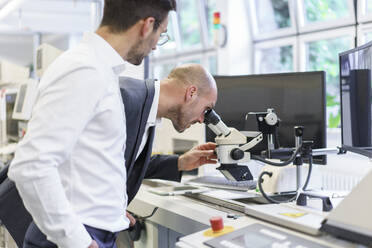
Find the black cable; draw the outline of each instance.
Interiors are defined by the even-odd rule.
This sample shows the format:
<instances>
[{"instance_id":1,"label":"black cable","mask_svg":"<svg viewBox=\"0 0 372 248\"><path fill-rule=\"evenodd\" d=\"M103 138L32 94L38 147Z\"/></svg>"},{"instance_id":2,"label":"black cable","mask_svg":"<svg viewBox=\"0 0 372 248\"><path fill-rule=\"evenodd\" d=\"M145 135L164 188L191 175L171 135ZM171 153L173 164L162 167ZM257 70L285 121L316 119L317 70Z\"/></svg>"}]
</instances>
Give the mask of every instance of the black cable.
<instances>
[{"instance_id":1,"label":"black cable","mask_svg":"<svg viewBox=\"0 0 372 248\"><path fill-rule=\"evenodd\" d=\"M262 187L263 178L261 178L265 175L268 175L270 178L273 174L274 173L265 171L261 173L258 179L258 186L260 191L262 195L268 202L273 203L277 203L277 204L281 203L285 203L290 202L296 199L297 194L293 197L285 201L278 201L274 199L273 199L265 193Z\"/></svg>"},{"instance_id":2,"label":"black cable","mask_svg":"<svg viewBox=\"0 0 372 248\"><path fill-rule=\"evenodd\" d=\"M262 195L268 202L273 203L285 203L290 202L296 199L297 195L297 190L295 196L287 200L283 201L279 201L272 198L266 194L262 187L263 178L261 178L265 175L269 175L267 176L271 177L273 173L265 171L261 173L258 179L258 186L260 191ZM306 180L304 185L302 188L303 191L306 191L306 189L310 180L310 179L312 172L312 168L313 160L312 155L310 155L308 156L309 160L309 168Z\"/></svg>"},{"instance_id":3,"label":"black cable","mask_svg":"<svg viewBox=\"0 0 372 248\"><path fill-rule=\"evenodd\" d=\"M155 214L159 207L155 207L153 210L153 211L150 215L142 217L138 217L143 220L147 219L151 217Z\"/></svg>"},{"instance_id":4,"label":"black cable","mask_svg":"<svg viewBox=\"0 0 372 248\"><path fill-rule=\"evenodd\" d=\"M265 159L258 155L251 155L251 159L260 161L274 166L281 167L285 166L293 162L296 158L296 157L300 152L302 148L302 146L299 146L288 160L284 162L279 163L273 162L269 160Z\"/></svg>"}]
</instances>

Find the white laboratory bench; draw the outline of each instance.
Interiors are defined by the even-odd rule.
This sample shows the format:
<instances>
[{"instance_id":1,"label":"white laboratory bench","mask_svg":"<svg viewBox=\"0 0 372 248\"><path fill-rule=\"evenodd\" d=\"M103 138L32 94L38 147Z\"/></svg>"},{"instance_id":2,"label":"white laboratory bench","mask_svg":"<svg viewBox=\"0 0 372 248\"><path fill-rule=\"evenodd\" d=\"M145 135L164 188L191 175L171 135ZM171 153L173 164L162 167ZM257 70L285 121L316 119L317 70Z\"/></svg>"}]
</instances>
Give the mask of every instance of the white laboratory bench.
<instances>
[{"instance_id":1,"label":"white laboratory bench","mask_svg":"<svg viewBox=\"0 0 372 248\"><path fill-rule=\"evenodd\" d=\"M146 216L152 213L154 208L158 206L158 209L152 217L146 220L146 231L139 242L135 242L135 247L160 247L158 248L171 247L187 248L194 247L208 247L202 243L210 238L203 236L204 231L210 227L209 221L210 217L217 216L223 217L225 226L232 226L235 230L253 224L258 223L296 237L305 239L309 241L315 242L323 247L341 248L364 247L359 245L353 244L327 235L313 236L263 221L240 212L197 200L184 196L162 196L148 192L148 187L160 186L164 183L174 183L160 180L151 181L145 181L135 198L127 209L138 216ZM236 219L226 217L228 213L239 217ZM305 248L305 246L297 246Z\"/></svg>"}]
</instances>

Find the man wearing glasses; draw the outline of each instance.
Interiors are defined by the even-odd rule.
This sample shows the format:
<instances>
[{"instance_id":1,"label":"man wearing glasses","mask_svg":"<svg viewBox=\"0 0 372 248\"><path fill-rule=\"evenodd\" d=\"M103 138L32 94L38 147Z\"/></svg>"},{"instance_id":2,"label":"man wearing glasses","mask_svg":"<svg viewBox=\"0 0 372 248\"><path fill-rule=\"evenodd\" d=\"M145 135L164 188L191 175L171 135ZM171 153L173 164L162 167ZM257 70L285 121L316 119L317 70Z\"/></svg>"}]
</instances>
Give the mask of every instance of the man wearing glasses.
<instances>
[{"instance_id":1,"label":"man wearing glasses","mask_svg":"<svg viewBox=\"0 0 372 248\"><path fill-rule=\"evenodd\" d=\"M163 44L168 22L168 12L176 9L176 0L105 0L104 13L101 25L95 33L86 33L81 44L63 54L48 68L40 82L38 96L31 119L28 124L28 132L18 146L8 174L9 178L14 181L26 208L32 215L33 221L28 228L23 248L46 247L79 248L115 247L116 233L129 227L129 221L126 215L127 196L126 191L126 182L127 174L124 157L126 142L125 108L121 96L118 77L125 69L125 61L139 66L145 56L155 49L158 41Z\"/></svg>"}]
</instances>

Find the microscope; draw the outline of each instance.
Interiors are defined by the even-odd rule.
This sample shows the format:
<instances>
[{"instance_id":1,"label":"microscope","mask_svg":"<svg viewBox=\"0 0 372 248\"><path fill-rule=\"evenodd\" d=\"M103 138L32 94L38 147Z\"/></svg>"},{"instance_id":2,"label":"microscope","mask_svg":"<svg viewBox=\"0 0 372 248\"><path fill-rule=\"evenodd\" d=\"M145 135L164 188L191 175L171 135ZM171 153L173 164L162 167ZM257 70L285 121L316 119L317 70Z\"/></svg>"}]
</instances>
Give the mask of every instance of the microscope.
<instances>
[{"instance_id":1,"label":"microscope","mask_svg":"<svg viewBox=\"0 0 372 248\"><path fill-rule=\"evenodd\" d=\"M266 135L267 139L267 149L266 153L267 158L271 159L271 150L275 150L277 141L277 132L279 125L280 120L275 112L276 111L272 108L268 108L266 112L250 112L247 114L245 119L247 120L249 115L255 115L256 117L257 122L258 126L258 130L262 133L265 138Z\"/></svg>"},{"instance_id":2,"label":"microscope","mask_svg":"<svg viewBox=\"0 0 372 248\"><path fill-rule=\"evenodd\" d=\"M217 168L228 180L237 181L252 180L253 178L247 166L238 165L240 163L245 163L251 161L251 156L249 150L263 140L263 136L261 132L240 132L234 128L230 128L225 125L217 113L212 108L205 113L204 123L218 136L214 139L217 145L216 150L218 161L221 165Z\"/></svg>"}]
</instances>

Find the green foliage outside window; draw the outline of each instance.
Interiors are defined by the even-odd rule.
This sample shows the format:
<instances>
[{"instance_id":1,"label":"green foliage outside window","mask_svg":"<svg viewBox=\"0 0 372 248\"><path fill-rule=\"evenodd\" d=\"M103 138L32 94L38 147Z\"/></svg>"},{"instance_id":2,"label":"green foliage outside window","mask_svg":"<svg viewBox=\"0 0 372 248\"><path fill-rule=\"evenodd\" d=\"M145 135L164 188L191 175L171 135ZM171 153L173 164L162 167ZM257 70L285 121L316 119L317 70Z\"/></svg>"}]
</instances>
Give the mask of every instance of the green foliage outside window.
<instances>
[{"instance_id":1,"label":"green foliage outside window","mask_svg":"<svg viewBox=\"0 0 372 248\"><path fill-rule=\"evenodd\" d=\"M269 0L265 1L259 0L255 0L256 8L256 12L258 19L257 19L259 27L259 32L268 33L274 30L283 28L287 28L291 26L291 22L290 15L288 0Z\"/></svg>"},{"instance_id":2,"label":"green foliage outside window","mask_svg":"<svg viewBox=\"0 0 372 248\"><path fill-rule=\"evenodd\" d=\"M274 10L274 15L275 21L278 26L278 28L283 28L290 27L291 25L290 17L289 12L288 0L271 0L272 6Z\"/></svg>"},{"instance_id":3,"label":"green foliage outside window","mask_svg":"<svg viewBox=\"0 0 372 248\"><path fill-rule=\"evenodd\" d=\"M334 20L341 18L347 17L349 14L347 0L306 0L304 1L306 13L306 20L309 22L325 21Z\"/></svg>"},{"instance_id":4,"label":"green foliage outside window","mask_svg":"<svg viewBox=\"0 0 372 248\"><path fill-rule=\"evenodd\" d=\"M340 124L341 114L340 110L339 87L339 69L338 54L351 48L350 45L350 38L346 37L340 37L338 38L324 40L313 42L308 43L307 51L308 57L307 69L311 71L314 70L322 70L326 71L326 79L327 101L328 127L338 127Z\"/></svg>"},{"instance_id":5,"label":"green foliage outside window","mask_svg":"<svg viewBox=\"0 0 372 248\"><path fill-rule=\"evenodd\" d=\"M201 45L200 29L200 25L198 15L198 9L195 0L180 0L178 8L179 10L179 19L182 44L183 47L189 47L197 45Z\"/></svg>"},{"instance_id":6,"label":"green foliage outside window","mask_svg":"<svg viewBox=\"0 0 372 248\"><path fill-rule=\"evenodd\" d=\"M289 45L288 46L276 47L272 48L264 49L261 50L261 61L259 61L260 66L260 70L259 73L266 73L285 72L289 72L293 71L293 46Z\"/></svg>"}]
</instances>

